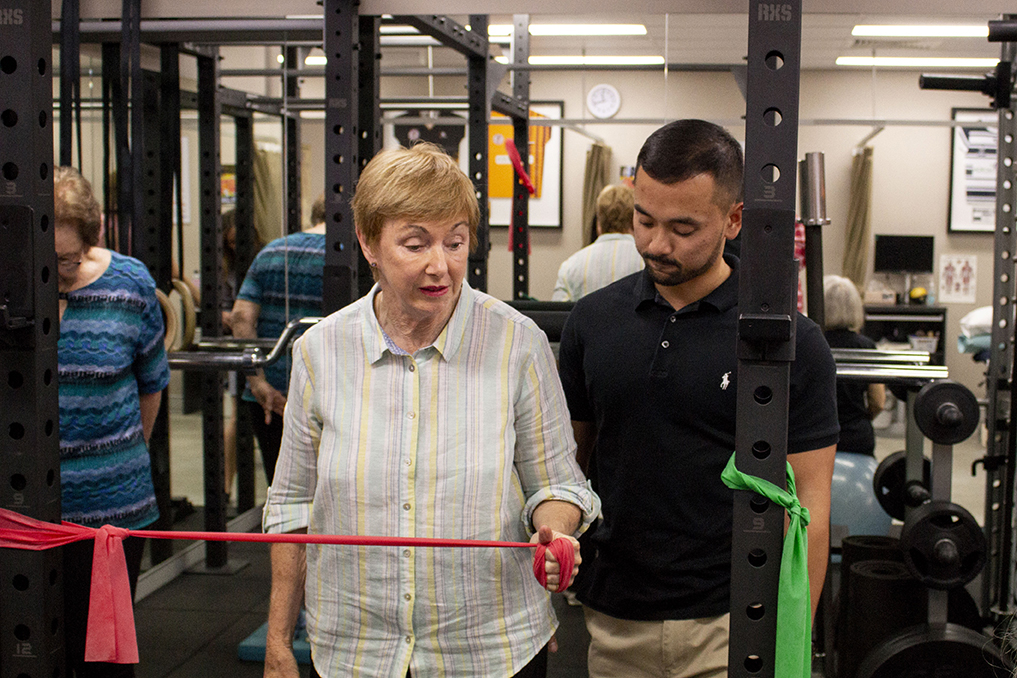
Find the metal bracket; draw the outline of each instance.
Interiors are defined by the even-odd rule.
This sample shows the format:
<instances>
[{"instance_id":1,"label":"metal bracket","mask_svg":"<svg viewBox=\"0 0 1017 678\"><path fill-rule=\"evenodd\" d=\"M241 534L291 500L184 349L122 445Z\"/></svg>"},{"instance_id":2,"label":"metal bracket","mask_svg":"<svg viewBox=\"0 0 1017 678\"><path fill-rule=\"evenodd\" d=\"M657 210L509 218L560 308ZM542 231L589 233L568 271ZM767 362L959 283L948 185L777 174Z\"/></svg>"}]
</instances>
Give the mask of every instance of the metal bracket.
<instances>
[{"instance_id":1,"label":"metal bracket","mask_svg":"<svg viewBox=\"0 0 1017 678\"><path fill-rule=\"evenodd\" d=\"M397 15L392 17L394 22L411 26L426 35L433 37L444 45L458 51L467 56L487 56L489 48L487 37L476 32L469 30L446 16L436 15Z\"/></svg>"}]
</instances>

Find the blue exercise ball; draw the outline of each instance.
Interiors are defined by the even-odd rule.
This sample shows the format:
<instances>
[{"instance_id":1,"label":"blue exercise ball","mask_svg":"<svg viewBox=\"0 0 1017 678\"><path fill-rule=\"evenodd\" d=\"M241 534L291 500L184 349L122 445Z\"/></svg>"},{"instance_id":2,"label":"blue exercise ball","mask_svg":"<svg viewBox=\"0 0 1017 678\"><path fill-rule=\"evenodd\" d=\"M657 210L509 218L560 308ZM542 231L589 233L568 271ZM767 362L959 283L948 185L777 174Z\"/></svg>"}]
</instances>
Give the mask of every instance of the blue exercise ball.
<instances>
[{"instance_id":1,"label":"blue exercise ball","mask_svg":"<svg viewBox=\"0 0 1017 678\"><path fill-rule=\"evenodd\" d=\"M880 505L873 489L873 479L878 463L873 456L855 453L837 451L836 455L831 490L831 525L840 525L846 527L848 535L888 535L892 519Z\"/></svg>"}]
</instances>

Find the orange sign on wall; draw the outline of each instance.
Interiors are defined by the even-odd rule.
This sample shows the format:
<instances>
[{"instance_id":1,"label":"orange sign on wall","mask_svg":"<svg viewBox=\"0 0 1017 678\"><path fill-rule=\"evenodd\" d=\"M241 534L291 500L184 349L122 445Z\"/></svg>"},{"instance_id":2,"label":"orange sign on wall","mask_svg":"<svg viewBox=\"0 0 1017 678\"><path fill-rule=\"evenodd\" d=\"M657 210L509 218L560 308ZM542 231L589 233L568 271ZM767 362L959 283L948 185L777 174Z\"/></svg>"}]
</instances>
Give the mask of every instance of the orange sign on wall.
<instances>
[{"instance_id":1,"label":"orange sign on wall","mask_svg":"<svg viewBox=\"0 0 1017 678\"><path fill-rule=\"evenodd\" d=\"M509 124L490 124L489 129L489 198L512 198L513 184L516 178L505 144L505 138L513 138L513 126ZM546 147L551 138L553 128L549 126L530 124L528 128L529 144L528 165L530 177L536 191L533 197L539 199L542 194L545 155ZM530 110L530 119L548 117ZM492 117L508 119L505 116L492 112Z\"/></svg>"}]
</instances>

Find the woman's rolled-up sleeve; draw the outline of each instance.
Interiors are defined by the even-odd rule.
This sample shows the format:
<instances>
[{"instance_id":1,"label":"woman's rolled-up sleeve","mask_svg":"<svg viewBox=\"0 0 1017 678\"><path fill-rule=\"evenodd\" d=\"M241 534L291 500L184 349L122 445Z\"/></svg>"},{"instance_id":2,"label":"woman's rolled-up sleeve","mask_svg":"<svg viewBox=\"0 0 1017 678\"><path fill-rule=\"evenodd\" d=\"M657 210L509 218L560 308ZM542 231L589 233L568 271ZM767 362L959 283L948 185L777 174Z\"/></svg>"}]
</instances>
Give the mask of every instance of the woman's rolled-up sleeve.
<instances>
[{"instance_id":1,"label":"woman's rolled-up sleeve","mask_svg":"<svg viewBox=\"0 0 1017 678\"><path fill-rule=\"evenodd\" d=\"M530 336L531 344L526 350L526 358L521 361L519 382L515 399L515 431L516 435L515 464L526 500L521 517L528 534L532 534L532 513L540 503L550 500L569 502L582 510L582 519L576 535L585 531L600 512L600 501L579 467L575 457L576 448L568 409L550 347L545 334L534 326Z\"/></svg>"},{"instance_id":2,"label":"woman's rolled-up sleeve","mask_svg":"<svg viewBox=\"0 0 1017 678\"><path fill-rule=\"evenodd\" d=\"M308 527L312 502L317 482L317 455L321 437L322 423L316 407L316 390L317 376L314 371L314 354L316 345L308 333L295 342L288 398L283 419L284 423L280 453L275 471L273 485L269 488L263 516L263 531L267 533L284 533Z\"/></svg>"}]
</instances>

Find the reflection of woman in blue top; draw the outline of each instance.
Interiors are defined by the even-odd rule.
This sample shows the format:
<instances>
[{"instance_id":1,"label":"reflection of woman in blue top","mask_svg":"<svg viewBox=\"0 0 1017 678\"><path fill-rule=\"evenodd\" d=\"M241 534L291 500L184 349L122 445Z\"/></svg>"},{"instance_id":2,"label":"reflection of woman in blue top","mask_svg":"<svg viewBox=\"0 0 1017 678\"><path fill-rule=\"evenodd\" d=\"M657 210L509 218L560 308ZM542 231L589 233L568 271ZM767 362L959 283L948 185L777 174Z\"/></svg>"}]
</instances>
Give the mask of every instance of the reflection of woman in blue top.
<instances>
[{"instance_id":1,"label":"reflection of woman in blue top","mask_svg":"<svg viewBox=\"0 0 1017 678\"><path fill-rule=\"evenodd\" d=\"M153 280L143 263L98 246L101 214L88 182L74 169L61 167L54 172L55 242L57 255L60 323L58 359L62 517L66 520L96 528L106 524L131 529L146 527L159 517L153 486L147 445L169 376L164 344L164 326ZM92 547L83 543L64 547L65 628L68 675L75 669L82 675ZM136 585L144 542L133 537L124 542L132 591ZM89 665L89 676L134 676L132 665Z\"/></svg>"},{"instance_id":2,"label":"reflection of woman in blue top","mask_svg":"<svg viewBox=\"0 0 1017 678\"><path fill-rule=\"evenodd\" d=\"M312 229L273 240L261 250L249 268L237 296L231 317L234 337L243 339L264 338L277 339L290 321L304 317L322 315L322 285L325 250L324 196L320 196L311 209ZM271 485L282 436L282 416L288 390L290 361L288 352L279 361L247 377L247 388L242 396L250 408L252 425L262 456L267 483Z\"/></svg>"}]
</instances>

